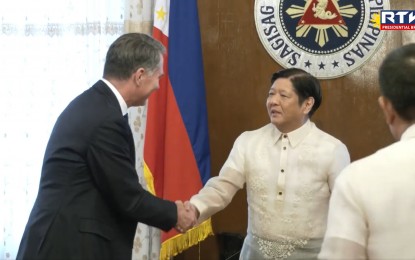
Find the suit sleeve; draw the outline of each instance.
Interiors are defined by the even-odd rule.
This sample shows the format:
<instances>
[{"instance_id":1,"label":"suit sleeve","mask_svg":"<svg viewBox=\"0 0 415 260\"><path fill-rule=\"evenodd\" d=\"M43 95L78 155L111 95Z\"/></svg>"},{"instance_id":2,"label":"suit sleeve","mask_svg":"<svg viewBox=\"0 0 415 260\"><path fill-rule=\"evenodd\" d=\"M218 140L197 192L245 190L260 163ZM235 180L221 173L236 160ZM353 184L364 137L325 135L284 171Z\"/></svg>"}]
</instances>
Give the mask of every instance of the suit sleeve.
<instances>
[{"instance_id":1,"label":"suit sleeve","mask_svg":"<svg viewBox=\"0 0 415 260\"><path fill-rule=\"evenodd\" d=\"M166 231L175 226L177 222L177 208L174 202L157 198L143 188L139 183L138 177L133 163L130 158L128 135L125 122L121 119L113 121L109 120L98 127L94 133L90 142L87 154L87 161L95 183L100 191L114 208L124 216L139 222L159 228Z\"/></svg>"}]
</instances>

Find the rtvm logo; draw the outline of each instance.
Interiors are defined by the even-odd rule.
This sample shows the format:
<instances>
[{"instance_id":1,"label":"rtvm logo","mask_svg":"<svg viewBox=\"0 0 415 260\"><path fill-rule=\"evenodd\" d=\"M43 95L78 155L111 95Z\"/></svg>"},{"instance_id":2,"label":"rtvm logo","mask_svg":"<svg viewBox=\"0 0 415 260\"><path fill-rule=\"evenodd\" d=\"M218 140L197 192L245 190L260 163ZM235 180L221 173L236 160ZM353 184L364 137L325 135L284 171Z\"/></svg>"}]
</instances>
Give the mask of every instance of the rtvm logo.
<instances>
[{"instance_id":1,"label":"rtvm logo","mask_svg":"<svg viewBox=\"0 0 415 260\"><path fill-rule=\"evenodd\" d=\"M415 10L381 10L380 15L374 15L372 20L374 24L378 26L382 30L415 30Z\"/></svg>"}]
</instances>

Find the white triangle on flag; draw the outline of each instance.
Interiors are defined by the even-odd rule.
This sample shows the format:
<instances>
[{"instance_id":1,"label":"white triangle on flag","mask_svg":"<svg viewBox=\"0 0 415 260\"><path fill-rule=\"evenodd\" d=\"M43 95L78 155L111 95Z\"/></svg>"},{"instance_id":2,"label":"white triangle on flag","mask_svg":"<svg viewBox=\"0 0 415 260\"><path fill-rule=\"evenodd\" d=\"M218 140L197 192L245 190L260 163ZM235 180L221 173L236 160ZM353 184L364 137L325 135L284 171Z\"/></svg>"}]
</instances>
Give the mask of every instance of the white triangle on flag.
<instances>
[{"instance_id":1,"label":"white triangle on flag","mask_svg":"<svg viewBox=\"0 0 415 260\"><path fill-rule=\"evenodd\" d=\"M154 18L154 27L155 27L161 31L162 33L168 37L169 27L169 21L170 1L168 0L157 0L155 1Z\"/></svg>"}]
</instances>

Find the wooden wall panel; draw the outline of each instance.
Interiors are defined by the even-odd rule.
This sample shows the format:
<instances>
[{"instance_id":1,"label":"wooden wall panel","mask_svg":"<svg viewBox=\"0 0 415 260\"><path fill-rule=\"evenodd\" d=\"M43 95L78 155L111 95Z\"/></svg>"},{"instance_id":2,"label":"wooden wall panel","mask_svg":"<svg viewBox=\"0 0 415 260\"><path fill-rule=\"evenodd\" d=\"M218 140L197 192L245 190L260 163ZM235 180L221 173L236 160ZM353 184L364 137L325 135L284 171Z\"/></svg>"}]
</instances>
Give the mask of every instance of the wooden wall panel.
<instances>
[{"instance_id":1,"label":"wooden wall panel","mask_svg":"<svg viewBox=\"0 0 415 260\"><path fill-rule=\"evenodd\" d=\"M282 68L268 54L259 39L254 22L254 0L198 0L206 87L209 128L212 162L212 176L216 176L227 157L237 136L244 131L258 128L270 122L264 105L270 85L270 77L273 72ZM342 140L347 145L353 161L363 157L393 142L377 103L379 92L377 82L377 71L381 61L387 52L402 44L415 41L415 35L412 31L404 32L395 31L387 33L381 46L377 52L363 67L342 78L321 81L323 92L323 104L313 117L313 121L322 129ZM242 189L227 208L212 218L215 233L228 232L246 234L247 218L246 191ZM215 237L210 238L178 255L173 259L218 259L218 243ZM411 10L415 8L415 0L390 0L391 9Z\"/></svg>"}]
</instances>

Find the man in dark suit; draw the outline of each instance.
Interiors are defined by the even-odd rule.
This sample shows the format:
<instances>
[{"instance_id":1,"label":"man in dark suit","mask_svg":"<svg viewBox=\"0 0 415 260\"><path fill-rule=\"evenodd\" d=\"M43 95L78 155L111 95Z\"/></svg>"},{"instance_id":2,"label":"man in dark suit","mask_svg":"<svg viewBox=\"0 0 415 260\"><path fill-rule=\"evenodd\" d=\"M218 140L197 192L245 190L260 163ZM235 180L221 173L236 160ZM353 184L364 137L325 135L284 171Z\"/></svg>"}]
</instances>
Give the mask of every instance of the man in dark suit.
<instances>
[{"instance_id":1,"label":"man in dark suit","mask_svg":"<svg viewBox=\"0 0 415 260\"><path fill-rule=\"evenodd\" d=\"M135 169L135 151L132 133L128 124L124 117L128 107L144 105L149 95L159 87L159 79L163 74L163 54L165 50L162 44L145 34L131 33L120 36L110 47L106 57L103 78L71 102L58 118L51 135L45 153L38 195L32 210L20 244L17 259L131 259L133 242L138 221L167 231L174 227L179 231L183 231L191 227L195 221L190 212L186 211L181 201L172 202L155 197L141 187Z\"/></svg>"}]
</instances>

